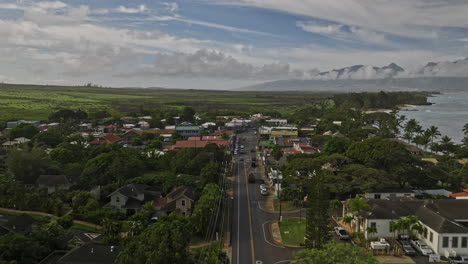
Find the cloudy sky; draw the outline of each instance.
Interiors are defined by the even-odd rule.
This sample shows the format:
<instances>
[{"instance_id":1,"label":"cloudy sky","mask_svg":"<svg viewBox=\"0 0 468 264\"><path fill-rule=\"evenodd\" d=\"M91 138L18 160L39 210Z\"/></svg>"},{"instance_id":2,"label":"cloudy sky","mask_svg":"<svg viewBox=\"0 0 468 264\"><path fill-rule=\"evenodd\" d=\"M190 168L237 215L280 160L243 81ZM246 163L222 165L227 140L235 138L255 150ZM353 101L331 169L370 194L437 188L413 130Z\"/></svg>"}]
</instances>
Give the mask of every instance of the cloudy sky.
<instances>
[{"instance_id":1,"label":"cloudy sky","mask_svg":"<svg viewBox=\"0 0 468 264\"><path fill-rule=\"evenodd\" d=\"M57 1L0 0L0 82L54 84L83 84L89 82L107 86L129 86L220 89L237 87L272 80L294 78L313 78L317 72L359 64L381 66L394 62L406 69L416 68L430 61L454 61L468 56L468 0L226 0L184 0L167 2L156 0L81 0Z\"/></svg>"}]
</instances>

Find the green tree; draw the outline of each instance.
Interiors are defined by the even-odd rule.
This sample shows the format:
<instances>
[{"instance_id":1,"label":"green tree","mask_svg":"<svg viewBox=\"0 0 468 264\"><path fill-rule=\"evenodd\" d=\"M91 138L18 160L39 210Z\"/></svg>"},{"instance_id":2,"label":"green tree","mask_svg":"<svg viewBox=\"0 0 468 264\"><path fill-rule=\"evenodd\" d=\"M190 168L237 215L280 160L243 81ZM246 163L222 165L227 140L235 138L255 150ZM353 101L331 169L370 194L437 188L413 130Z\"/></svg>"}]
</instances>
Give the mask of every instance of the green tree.
<instances>
[{"instance_id":1,"label":"green tree","mask_svg":"<svg viewBox=\"0 0 468 264\"><path fill-rule=\"evenodd\" d=\"M35 135L39 133L39 129L33 125L31 124L25 123L21 123L13 128L9 131L8 136L11 139L22 137L29 138L27 139L32 139Z\"/></svg>"},{"instance_id":2,"label":"green tree","mask_svg":"<svg viewBox=\"0 0 468 264\"><path fill-rule=\"evenodd\" d=\"M102 230L105 237L104 238L107 243L118 243L120 239L120 233L122 229L122 223L118 221L111 220L107 218L104 218L101 224L103 228Z\"/></svg>"},{"instance_id":3,"label":"green tree","mask_svg":"<svg viewBox=\"0 0 468 264\"><path fill-rule=\"evenodd\" d=\"M14 175L16 179L24 183L29 184L35 183L36 179L42 174L45 174L48 170L50 166L50 160L44 150L40 148L34 148L31 150L22 150L12 149L8 154L6 162L7 167L10 172Z\"/></svg>"},{"instance_id":4,"label":"green tree","mask_svg":"<svg viewBox=\"0 0 468 264\"><path fill-rule=\"evenodd\" d=\"M58 145L63 142L64 138L60 132L57 128L51 128L46 131L40 132L42 133L37 134L33 137L33 141L38 145L44 145L51 148L55 148Z\"/></svg>"},{"instance_id":5,"label":"green tree","mask_svg":"<svg viewBox=\"0 0 468 264\"><path fill-rule=\"evenodd\" d=\"M434 126L430 126L426 131L428 131L429 137L430 135L431 145L434 144L434 140L439 136L441 136L441 134L438 128L439 127Z\"/></svg>"},{"instance_id":6,"label":"green tree","mask_svg":"<svg viewBox=\"0 0 468 264\"><path fill-rule=\"evenodd\" d=\"M134 236L139 235L150 223L151 217L154 215L155 211L152 202L146 202L142 208L142 209L137 211L131 218L132 222L133 220L131 231L131 235Z\"/></svg>"},{"instance_id":7,"label":"green tree","mask_svg":"<svg viewBox=\"0 0 468 264\"><path fill-rule=\"evenodd\" d=\"M193 124L194 120L195 110L191 107L186 106L183 110L181 116L181 121L192 122Z\"/></svg>"},{"instance_id":8,"label":"green tree","mask_svg":"<svg viewBox=\"0 0 468 264\"><path fill-rule=\"evenodd\" d=\"M296 254L295 259L296 259L295 263L300 264L377 264L379 263L371 254L366 252L363 248L349 244L345 243L329 243L324 245L323 249L308 249L300 251Z\"/></svg>"},{"instance_id":9,"label":"green tree","mask_svg":"<svg viewBox=\"0 0 468 264\"><path fill-rule=\"evenodd\" d=\"M336 153L343 154L345 153L352 142L348 138L340 137L332 137L325 145L323 151L324 154L328 154L328 155Z\"/></svg>"},{"instance_id":10,"label":"green tree","mask_svg":"<svg viewBox=\"0 0 468 264\"><path fill-rule=\"evenodd\" d=\"M308 183L307 189L308 193L308 207L306 222L306 236L305 244L307 248L314 248L321 249L329 239L330 207L328 188L325 183L326 174L322 171L316 171L312 173L312 177Z\"/></svg>"},{"instance_id":11,"label":"green tree","mask_svg":"<svg viewBox=\"0 0 468 264\"><path fill-rule=\"evenodd\" d=\"M136 264L147 263L170 264L186 264L189 256L187 249L192 233L188 218L172 214L171 215L162 217L155 225L147 228L144 232L130 240L123 251L119 253L115 263L120 264Z\"/></svg>"},{"instance_id":12,"label":"green tree","mask_svg":"<svg viewBox=\"0 0 468 264\"><path fill-rule=\"evenodd\" d=\"M211 162L212 163L208 163L205 167L204 166L200 173L200 176L204 184L211 183L215 183L219 182L220 173L220 169L217 163Z\"/></svg>"},{"instance_id":13,"label":"green tree","mask_svg":"<svg viewBox=\"0 0 468 264\"><path fill-rule=\"evenodd\" d=\"M283 155L283 152L280 146L276 145L274 145L271 153L272 157L277 161L279 161Z\"/></svg>"},{"instance_id":14,"label":"green tree","mask_svg":"<svg viewBox=\"0 0 468 264\"><path fill-rule=\"evenodd\" d=\"M191 221L193 226L194 232L199 235L204 235L204 232L208 229L210 219L216 212L219 208L219 202L221 198L221 194L218 184L210 183L205 186L203 190L202 194L200 198L197 202L194 210L191 216Z\"/></svg>"}]
</instances>

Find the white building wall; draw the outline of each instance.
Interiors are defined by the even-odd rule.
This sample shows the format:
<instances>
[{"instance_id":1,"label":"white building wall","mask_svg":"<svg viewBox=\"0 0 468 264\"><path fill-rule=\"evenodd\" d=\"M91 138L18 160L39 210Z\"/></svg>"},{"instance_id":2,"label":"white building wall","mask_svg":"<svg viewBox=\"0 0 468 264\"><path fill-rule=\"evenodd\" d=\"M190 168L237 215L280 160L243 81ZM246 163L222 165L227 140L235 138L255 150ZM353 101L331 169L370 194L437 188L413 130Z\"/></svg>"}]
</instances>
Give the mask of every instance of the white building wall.
<instances>
[{"instance_id":1,"label":"white building wall","mask_svg":"<svg viewBox=\"0 0 468 264\"><path fill-rule=\"evenodd\" d=\"M394 236L393 232L390 231L390 226L391 222L395 222L394 221L387 219L366 219L364 224L364 228L363 233L364 231L367 239L368 235L366 231L367 227L371 227L372 223L376 223L377 232L376 234L372 234L372 237L383 238L387 238L392 237Z\"/></svg>"},{"instance_id":2,"label":"white building wall","mask_svg":"<svg viewBox=\"0 0 468 264\"><path fill-rule=\"evenodd\" d=\"M376 192L374 193L366 193L364 194L365 198L369 199L387 199L393 197L413 197L416 195L412 192L402 193L388 193L380 192ZM375 198L377 197L379 197L375 195L380 195L380 198Z\"/></svg>"}]
</instances>

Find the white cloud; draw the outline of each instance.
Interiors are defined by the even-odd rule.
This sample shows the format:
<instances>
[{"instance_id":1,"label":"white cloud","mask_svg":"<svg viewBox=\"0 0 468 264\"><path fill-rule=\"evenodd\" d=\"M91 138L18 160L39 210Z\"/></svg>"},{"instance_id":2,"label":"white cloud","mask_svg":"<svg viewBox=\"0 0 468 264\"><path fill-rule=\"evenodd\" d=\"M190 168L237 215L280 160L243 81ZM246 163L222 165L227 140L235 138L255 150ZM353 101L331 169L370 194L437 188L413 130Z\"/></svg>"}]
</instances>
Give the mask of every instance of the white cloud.
<instances>
[{"instance_id":1,"label":"white cloud","mask_svg":"<svg viewBox=\"0 0 468 264\"><path fill-rule=\"evenodd\" d=\"M120 77L149 76L173 76L189 78L202 78L252 80L269 80L285 78L290 78L294 75L298 75L300 71L291 72L289 64L275 63L271 63L258 66L248 63L240 61L229 55L213 50L202 49L192 53L170 53L172 54L161 53L156 55L154 65L145 65L133 72L119 74Z\"/></svg>"},{"instance_id":2,"label":"white cloud","mask_svg":"<svg viewBox=\"0 0 468 264\"><path fill-rule=\"evenodd\" d=\"M343 26L344 25L338 24L321 25L313 21L307 22L300 21L296 23L298 27L299 27L305 31L308 32L327 35L340 33Z\"/></svg>"},{"instance_id":3,"label":"white cloud","mask_svg":"<svg viewBox=\"0 0 468 264\"><path fill-rule=\"evenodd\" d=\"M298 27L307 32L313 33L326 36L332 38L343 41L362 41L370 43L387 44L384 34L360 27L352 26L347 26L340 24L320 24L314 21L298 21L296 24Z\"/></svg>"},{"instance_id":4,"label":"white cloud","mask_svg":"<svg viewBox=\"0 0 468 264\"><path fill-rule=\"evenodd\" d=\"M166 11L171 12L169 13L174 13L178 11L179 9L179 7L177 3L173 2L164 2L163 4L165 7Z\"/></svg>"},{"instance_id":5,"label":"white cloud","mask_svg":"<svg viewBox=\"0 0 468 264\"><path fill-rule=\"evenodd\" d=\"M294 1L272 0L232 0L226 2L233 4L253 6L261 8L271 9L303 16L311 17L346 25L371 29L378 32L389 33L402 36L414 38L437 38L440 27L459 27L468 28L468 19L465 18L468 11L468 1L446 0L411 0L413 1L401 0L386 1L366 0L300 0Z\"/></svg>"},{"instance_id":6,"label":"white cloud","mask_svg":"<svg viewBox=\"0 0 468 264\"><path fill-rule=\"evenodd\" d=\"M140 5L136 8L124 7L126 6L121 5L118 7L116 9L117 12L131 14L143 13L148 11L148 9L144 4Z\"/></svg>"}]
</instances>

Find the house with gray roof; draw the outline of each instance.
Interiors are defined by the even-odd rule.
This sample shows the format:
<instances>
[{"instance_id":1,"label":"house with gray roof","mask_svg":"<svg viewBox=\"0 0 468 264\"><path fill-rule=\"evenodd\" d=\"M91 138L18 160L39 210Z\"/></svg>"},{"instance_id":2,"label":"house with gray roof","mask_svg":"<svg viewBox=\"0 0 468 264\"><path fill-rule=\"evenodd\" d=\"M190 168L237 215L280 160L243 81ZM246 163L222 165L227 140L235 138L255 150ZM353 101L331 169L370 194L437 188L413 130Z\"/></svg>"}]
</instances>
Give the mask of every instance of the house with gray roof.
<instances>
[{"instance_id":1,"label":"house with gray roof","mask_svg":"<svg viewBox=\"0 0 468 264\"><path fill-rule=\"evenodd\" d=\"M405 197L406 198L384 199L367 199L370 209L362 214L363 220L360 224L360 230L364 230L366 237L370 237L366 230L369 227L376 227L377 233L371 236L378 237L390 238L395 235L389 226L393 223L404 217L414 215L418 217L423 228L423 232L417 235L419 239L423 241L432 248L435 253L447 256L451 252L457 255L468 255L468 200L443 199L431 200L418 200ZM354 226L357 231L357 225ZM344 215L348 214L344 211ZM394 232L398 235L398 231Z\"/></svg>"},{"instance_id":2,"label":"house with gray roof","mask_svg":"<svg viewBox=\"0 0 468 264\"><path fill-rule=\"evenodd\" d=\"M47 188L49 194L53 193L60 190L68 190L73 184L68 178L67 176L63 175L41 175L37 178L36 183L36 185L43 188Z\"/></svg>"},{"instance_id":3,"label":"house with gray roof","mask_svg":"<svg viewBox=\"0 0 468 264\"><path fill-rule=\"evenodd\" d=\"M90 242L80 247L78 247L70 251L58 260L58 264L107 264L113 264L118 255L124 248L123 246L116 246L108 244L98 243L94 242Z\"/></svg>"},{"instance_id":4,"label":"house with gray roof","mask_svg":"<svg viewBox=\"0 0 468 264\"><path fill-rule=\"evenodd\" d=\"M16 216L8 217L4 220L3 214L2 216L1 214L0 225L0 235L5 234L7 234L11 232L14 233L25 234L29 233L34 230L37 226L37 222L29 215L25 214L21 214Z\"/></svg>"},{"instance_id":5,"label":"house with gray roof","mask_svg":"<svg viewBox=\"0 0 468 264\"><path fill-rule=\"evenodd\" d=\"M151 202L160 197L161 197L161 193L153 190L149 185L131 183L120 188L115 191L109 195L110 201L108 204L103 207L109 208L127 215L131 215L142 208L142 207L146 202L151 201Z\"/></svg>"},{"instance_id":6,"label":"house with gray roof","mask_svg":"<svg viewBox=\"0 0 468 264\"><path fill-rule=\"evenodd\" d=\"M189 215L193 212L194 203L197 198L197 194L193 188L185 186L178 186L169 193L164 197L161 197L155 200L154 205L155 209L159 212L166 214L174 213L182 215Z\"/></svg>"}]
</instances>

